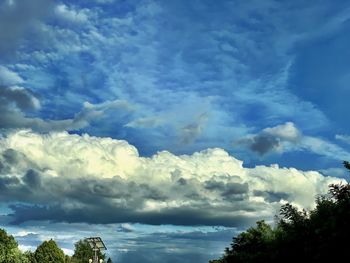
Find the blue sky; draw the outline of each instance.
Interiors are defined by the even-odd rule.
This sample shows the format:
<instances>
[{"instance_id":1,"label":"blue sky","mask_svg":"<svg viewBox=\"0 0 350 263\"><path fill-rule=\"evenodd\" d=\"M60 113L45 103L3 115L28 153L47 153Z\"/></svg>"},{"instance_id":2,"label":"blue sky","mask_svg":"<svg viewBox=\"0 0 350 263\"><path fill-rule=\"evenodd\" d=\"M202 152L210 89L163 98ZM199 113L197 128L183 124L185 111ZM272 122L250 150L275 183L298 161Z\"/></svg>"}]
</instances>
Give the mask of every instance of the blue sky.
<instances>
[{"instance_id":1,"label":"blue sky","mask_svg":"<svg viewBox=\"0 0 350 263\"><path fill-rule=\"evenodd\" d=\"M341 165L342 160L350 160L350 134L346 114L349 109L348 98L350 94L349 43L350 4L346 1L315 0L311 1L232 1L186 0L166 1L146 0L34 1L2 0L0 4L0 90L1 167L0 185L8 195L1 195L4 225L9 225L11 215L18 228L12 226L13 233L42 224L46 234L54 233L56 224L48 224L54 214L65 211L57 226L71 230L71 223L82 224L91 223L104 233L125 223L140 223L135 231L140 243L147 224L166 225L167 240L174 243L178 263L186 256L200 263L218 255L231 240L224 233L219 247L217 233L207 229L198 231L204 235L200 242L214 244L213 254L205 255L205 250L181 251L182 243L173 235L184 220L174 219L174 211L165 211L159 218L152 214L146 217L135 214L136 208L130 197L123 208L130 214L124 218L111 215L111 220L99 221L87 216L77 219L55 203L44 201L43 196L34 196L30 190L49 175L58 186L69 172L60 166L69 167L75 159L88 165L100 165L96 172L103 174L100 182L92 172L77 174L104 185L112 176L106 169L116 169L126 185L138 182L141 166L145 175L155 170L154 165L164 165L166 172L170 162L172 178L192 189L221 189L220 199L226 206L227 194L245 195L254 193L269 202L269 214L262 208L249 219L270 218L284 195L290 197L285 200L304 206L308 205L306 195L302 201L291 193L284 193L293 180L278 181L278 187L272 182L262 191L252 178L234 179L234 168L224 168L219 160L243 161L244 173L254 176L256 170L270 174L311 170L319 173L314 193L321 193L326 180L349 180ZM201 225L222 226L231 234L232 228L241 229L251 224L225 214L219 209L217 220L207 215L194 217L194 210L183 214L199 221ZM135 197L145 200L150 192L170 208L178 197L169 193L162 199L157 174L149 187L140 186L144 195ZM128 262L136 262L142 250L158 238L156 229L149 226L152 231L142 242L147 245L122 250ZM193 163L201 170L201 158L206 158L213 167L213 177L204 179L194 176ZM92 154L84 157L81 152L68 163L64 158L66 152L77 146ZM42 212L42 217L32 218L29 213L44 206L52 215ZM162 248L158 248L160 257L151 262L164 261L170 254ZM123 154L130 154L129 168L120 168ZM21 197L13 192L16 187L29 187ZM188 208L194 208L201 215L205 205L191 204ZM103 156L98 164L92 159L95 152ZM102 206L111 209L112 203L101 202ZM112 163L104 163L107 157L118 160ZM214 175L219 170L230 177ZM112 143L114 151L103 146ZM39 149L37 143L49 146ZM13 186L17 181L26 186ZM247 198L244 207L251 206ZM58 148L47 149L56 143ZM121 156L114 157L114 153L119 151ZM115 141L107 143L107 136ZM191 175L180 177L191 170ZM175 191L173 187L169 185L169 191ZM187 202L184 194L181 202ZM236 223L228 224L228 218Z\"/></svg>"}]
</instances>

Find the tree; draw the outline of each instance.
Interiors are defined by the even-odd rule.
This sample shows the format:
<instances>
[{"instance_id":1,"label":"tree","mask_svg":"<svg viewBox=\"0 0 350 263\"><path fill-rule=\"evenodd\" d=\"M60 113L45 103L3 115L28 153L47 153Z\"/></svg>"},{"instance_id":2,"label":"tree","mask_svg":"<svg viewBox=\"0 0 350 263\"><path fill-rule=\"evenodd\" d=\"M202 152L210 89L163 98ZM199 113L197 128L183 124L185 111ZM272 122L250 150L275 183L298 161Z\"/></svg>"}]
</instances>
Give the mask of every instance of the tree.
<instances>
[{"instance_id":1,"label":"tree","mask_svg":"<svg viewBox=\"0 0 350 263\"><path fill-rule=\"evenodd\" d=\"M347 262L349 259L348 252L348 241L350 234L350 184L331 184L329 188L328 194L316 198L316 208L308 212L299 210L291 204L286 204L281 207L276 227L272 228L263 221L257 222L257 226L249 229L235 237L230 247L226 248L224 256L220 259L209 262L212 263L259 263L266 262L273 263L282 262L286 263L293 262ZM350 163L344 161L344 167L350 171Z\"/></svg>"},{"instance_id":2,"label":"tree","mask_svg":"<svg viewBox=\"0 0 350 263\"><path fill-rule=\"evenodd\" d=\"M90 246L86 240L81 240L76 243L75 244L75 249L74 253L72 257L72 262L75 263L84 263L88 262L88 260L93 258L94 254L94 253ZM99 251L98 252L97 254L99 259L104 259L105 257L106 256Z\"/></svg>"},{"instance_id":3,"label":"tree","mask_svg":"<svg viewBox=\"0 0 350 263\"><path fill-rule=\"evenodd\" d=\"M22 254L20 250L18 249L18 245L13 236L7 234L5 230L1 229L0 230L0 262L3 263L22 263L27 262L25 258Z\"/></svg>"},{"instance_id":4,"label":"tree","mask_svg":"<svg viewBox=\"0 0 350 263\"><path fill-rule=\"evenodd\" d=\"M65 255L65 263L72 263L73 262L71 257L67 255Z\"/></svg>"},{"instance_id":5,"label":"tree","mask_svg":"<svg viewBox=\"0 0 350 263\"><path fill-rule=\"evenodd\" d=\"M64 263L65 261L65 256L63 252L57 245L55 241L51 239L52 240L46 241L44 241L36 250L34 254L35 260L36 258L37 263Z\"/></svg>"},{"instance_id":6,"label":"tree","mask_svg":"<svg viewBox=\"0 0 350 263\"><path fill-rule=\"evenodd\" d=\"M34 252L28 251L27 250L24 254L25 257L29 263L37 263L37 261L36 261Z\"/></svg>"},{"instance_id":7,"label":"tree","mask_svg":"<svg viewBox=\"0 0 350 263\"><path fill-rule=\"evenodd\" d=\"M253 227L233 238L233 243L231 244L231 248L227 248L225 252L225 256L222 262L238 262L236 263L245 262L256 262L256 260L259 259L257 262L268 262L269 255L269 251L270 243L272 242L274 234L272 228L267 224L263 221L258 221L256 228Z\"/></svg>"}]
</instances>

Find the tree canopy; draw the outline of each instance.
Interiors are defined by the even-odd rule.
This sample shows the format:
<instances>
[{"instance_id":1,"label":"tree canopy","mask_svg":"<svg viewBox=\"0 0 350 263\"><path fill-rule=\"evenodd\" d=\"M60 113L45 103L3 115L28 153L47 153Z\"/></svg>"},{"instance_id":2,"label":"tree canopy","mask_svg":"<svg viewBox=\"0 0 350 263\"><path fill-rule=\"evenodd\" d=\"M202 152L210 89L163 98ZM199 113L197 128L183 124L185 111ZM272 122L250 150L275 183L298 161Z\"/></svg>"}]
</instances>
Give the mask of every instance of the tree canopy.
<instances>
[{"instance_id":1,"label":"tree canopy","mask_svg":"<svg viewBox=\"0 0 350 263\"><path fill-rule=\"evenodd\" d=\"M334 184L329 186L329 193L316 198L316 208L308 212L299 210L290 204L286 204L281 207L279 216L277 216L277 223L274 228L262 221L257 222L256 226L251 228L235 237L229 248L226 248L225 252L221 259L210 261L210 263L231 263L294 262L302 261L309 262L333 262L348 259L348 251L350 232L350 184ZM350 164L344 161L344 165L350 172Z\"/></svg>"},{"instance_id":2,"label":"tree canopy","mask_svg":"<svg viewBox=\"0 0 350 263\"><path fill-rule=\"evenodd\" d=\"M71 259L72 261L72 263L84 263L88 262L88 260L93 258L94 254L94 253L90 246L86 240L81 240L76 243L75 244L75 250L73 255ZM106 256L99 251L97 254L99 259L104 259L105 257Z\"/></svg>"},{"instance_id":3,"label":"tree canopy","mask_svg":"<svg viewBox=\"0 0 350 263\"><path fill-rule=\"evenodd\" d=\"M1 229L0 230L0 262L5 263L23 263L28 262L25 257L18 248L18 245L13 236L7 234L5 230Z\"/></svg>"},{"instance_id":4,"label":"tree canopy","mask_svg":"<svg viewBox=\"0 0 350 263\"><path fill-rule=\"evenodd\" d=\"M75 250L73 256L65 255L63 251L58 247L57 243L53 240L45 241L40 245L36 248L35 252L27 251L23 253L19 250L18 245L16 241L13 236L7 234L6 230L0 229L0 263L86 263L90 258L92 259L94 254L91 248L86 240L82 240L78 241L75 245ZM105 255L98 251L98 258L105 260ZM108 258L107 262L112 263L111 258Z\"/></svg>"},{"instance_id":5,"label":"tree canopy","mask_svg":"<svg viewBox=\"0 0 350 263\"><path fill-rule=\"evenodd\" d=\"M39 246L38 247L35 252L34 255L35 258L38 263L65 263L65 257L64 253L57 245L55 241L51 239L52 240L46 241L45 241Z\"/></svg>"}]
</instances>

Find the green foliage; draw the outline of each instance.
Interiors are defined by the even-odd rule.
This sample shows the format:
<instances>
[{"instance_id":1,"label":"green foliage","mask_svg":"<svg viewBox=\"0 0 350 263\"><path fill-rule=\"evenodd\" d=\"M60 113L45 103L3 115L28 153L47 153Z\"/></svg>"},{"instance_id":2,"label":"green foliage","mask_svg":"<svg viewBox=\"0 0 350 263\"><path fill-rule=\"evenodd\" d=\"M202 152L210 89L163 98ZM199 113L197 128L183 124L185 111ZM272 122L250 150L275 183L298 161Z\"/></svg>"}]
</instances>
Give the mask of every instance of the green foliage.
<instances>
[{"instance_id":1,"label":"green foliage","mask_svg":"<svg viewBox=\"0 0 350 263\"><path fill-rule=\"evenodd\" d=\"M283 205L281 208L276 227L273 229L263 221L257 222L257 226L249 229L235 237L230 247L225 249L225 253L221 259L210 261L210 263L259 263L267 262L271 263L278 262L332 262L348 260L349 256L347 254L348 249L350 232L350 185L335 184L329 186L329 191L328 195L321 196L316 198L316 208L309 212L301 211L289 204ZM344 167L350 171L350 162L344 162Z\"/></svg>"},{"instance_id":2,"label":"green foliage","mask_svg":"<svg viewBox=\"0 0 350 263\"><path fill-rule=\"evenodd\" d=\"M36 258L35 260L35 255L34 253L30 251L26 251L24 254L24 255L27 260L27 262L32 263L37 263Z\"/></svg>"},{"instance_id":3,"label":"green foliage","mask_svg":"<svg viewBox=\"0 0 350 263\"><path fill-rule=\"evenodd\" d=\"M83 240L79 240L75 245L75 249L74 253L72 257L72 263L84 263L88 262L88 260L93 258L94 254L94 253L87 241ZM104 259L105 257L105 255L100 252L97 253L99 259Z\"/></svg>"},{"instance_id":4,"label":"green foliage","mask_svg":"<svg viewBox=\"0 0 350 263\"><path fill-rule=\"evenodd\" d=\"M21 251L18 249L18 245L13 236L7 234L5 230L1 229L0 230L0 262L3 263L23 263L27 262L26 258L22 255Z\"/></svg>"},{"instance_id":5,"label":"green foliage","mask_svg":"<svg viewBox=\"0 0 350 263\"><path fill-rule=\"evenodd\" d=\"M65 255L65 263L72 263L73 262L71 257L67 255Z\"/></svg>"},{"instance_id":6,"label":"green foliage","mask_svg":"<svg viewBox=\"0 0 350 263\"><path fill-rule=\"evenodd\" d=\"M59 248L54 240L45 241L39 246L37 248L35 252L27 251L23 254L18 248L18 244L12 236L7 234L5 230L0 229L0 263L87 263L90 258L93 258L94 253L88 243L84 240L80 240L75 244L75 248L74 255L71 257L67 255L64 255L63 251ZM100 252L97 253L99 259L105 259L105 255ZM112 263L112 260L109 258L107 262Z\"/></svg>"},{"instance_id":7,"label":"green foliage","mask_svg":"<svg viewBox=\"0 0 350 263\"><path fill-rule=\"evenodd\" d=\"M57 245L55 241L51 239L52 240L46 241L44 241L36 250L34 254L37 263L64 263L65 261L65 256L63 252Z\"/></svg>"},{"instance_id":8,"label":"green foliage","mask_svg":"<svg viewBox=\"0 0 350 263\"><path fill-rule=\"evenodd\" d=\"M75 244L75 248L74 255L71 257L67 255L64 255L63 251L59 248L54 240L45 241L39 246L37 248L35 252L27 251L23 253L18 249L18 245L13 236L7 234L5 230L0 229L0 263L87 263L90 258L93 259L94 253L89 244L84 240L80 240ZM100 252L97 253L99 259L105 259L105 255ZM108 263L112 263L111 258L108 258Z\"/></svg>"}]
</instances>

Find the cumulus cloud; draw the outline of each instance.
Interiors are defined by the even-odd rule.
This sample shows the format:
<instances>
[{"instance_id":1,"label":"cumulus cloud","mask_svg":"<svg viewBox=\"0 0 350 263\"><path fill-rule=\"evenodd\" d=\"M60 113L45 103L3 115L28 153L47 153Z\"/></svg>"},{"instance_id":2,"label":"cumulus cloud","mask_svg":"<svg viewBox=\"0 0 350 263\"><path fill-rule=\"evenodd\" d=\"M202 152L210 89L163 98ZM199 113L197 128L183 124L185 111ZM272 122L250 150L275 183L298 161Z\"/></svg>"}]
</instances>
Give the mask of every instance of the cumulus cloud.
<instances>
[{"instance_id":1,"label":"cumulus cloud","mask_svg":"<svg viewBox=\"0 0 350 263\"><path fill-rule=\"evenodd\" d=\"M290 168L259 166L252 168L244 168L242 162L229 155L225 150L216 148L190 154L177 156L165 151L157 153L151 157L140 157L136 148L126 142L109 138L92 137L88 135L73 135L63 132L43 135L28 131L17 131L0 139L0 200L11 203L13 223L20 223L30 220L44 220L97 223L136 222L151 224L204 225L217 225L234 226L250 224L261 218L271 218L283 202L289 201L301 207L308 208L314 206L314 196L326 192L330 183L339 182L339 178L325 177L314 171L305 172Z\"/></svg>"},{"instance_id":2,"label":"cumulus cloud","mask_svg":"<svg viewBox=\"0 0 350 263\"><path fill-rule=\"evenodd\" d=\"M87 10L82 10L78 11L71 7L66 6L68 5L62 4L57 4L59 5L55 6L54 12L57 17L58 18L64 21L72 23L80 23L87 22L88 18Z\"/></svg>"},{"instance_id":3,"label":"cumulus cloud","mask_svg":"<svg viewBox=\"0 0 350 263\"><path fill-rule=\"evenodd\" d=\"M338 160L350 159L350 153L339 146L322 138L305 135L291 122L287 122L287 123L273 127L266 128L256 134L250 135L235 142L239 145L243 145L252 151L262 156L271 153L281 153L289 151L305 151ZM338 135L337 139L344 140L346 137Z\"/></svg>"},{"instance_id":4,"label":"cumulus cloud","mask_svg":"<svg viewBox=\"0 0 350 263\"><path fill-rule=\"evenodd\" d=\"M301 133L292 122L287 122L287 123L273 127L265 128L259 133L248 137L238 141L239 144L245 145L251 150L261 155L264 155L270 152L279 152L283 151L283 143L287 142L295 144L299 142L301 137Z\"/></svg>"}]
</instances>

